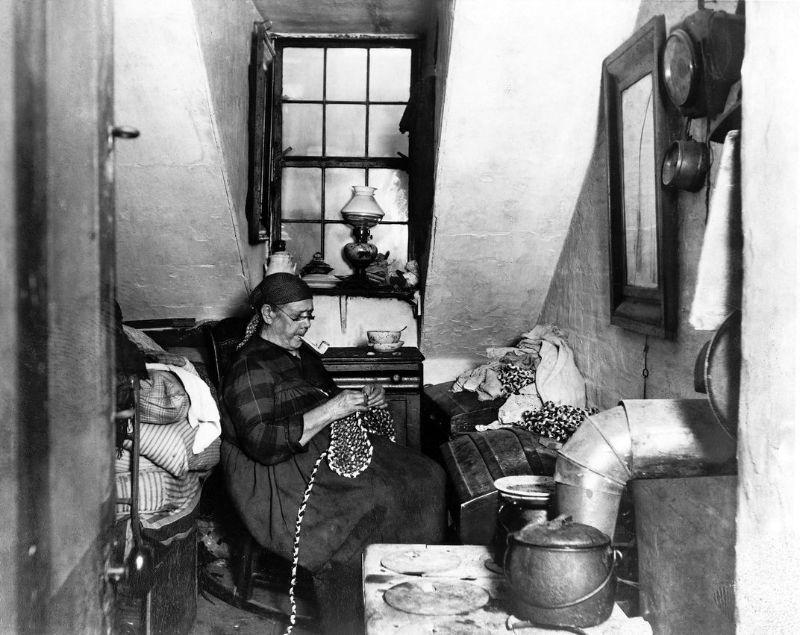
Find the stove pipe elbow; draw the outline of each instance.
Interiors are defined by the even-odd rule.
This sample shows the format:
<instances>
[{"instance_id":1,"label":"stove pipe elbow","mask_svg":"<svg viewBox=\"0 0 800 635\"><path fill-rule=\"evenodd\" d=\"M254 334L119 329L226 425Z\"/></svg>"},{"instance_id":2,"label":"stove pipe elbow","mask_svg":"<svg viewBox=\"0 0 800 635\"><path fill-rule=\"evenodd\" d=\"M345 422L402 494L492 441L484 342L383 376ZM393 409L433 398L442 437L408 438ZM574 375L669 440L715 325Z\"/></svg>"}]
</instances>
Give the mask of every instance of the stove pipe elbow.
<instances>
[{"instance_id":1,"label":"stove pipe elbow","mask_svg":"<svg viewBox=\"0 0 800 635\"><path fill-rule=\"evenodd\" d=\"M736 474L736 442L716 419L707 399L682 400L623 400L620 405L586 419L559 452L555 474L558 512L572 516L574 521L594 526L613 538L622 491L629 480Z\"/></svg>"}]
</instances>

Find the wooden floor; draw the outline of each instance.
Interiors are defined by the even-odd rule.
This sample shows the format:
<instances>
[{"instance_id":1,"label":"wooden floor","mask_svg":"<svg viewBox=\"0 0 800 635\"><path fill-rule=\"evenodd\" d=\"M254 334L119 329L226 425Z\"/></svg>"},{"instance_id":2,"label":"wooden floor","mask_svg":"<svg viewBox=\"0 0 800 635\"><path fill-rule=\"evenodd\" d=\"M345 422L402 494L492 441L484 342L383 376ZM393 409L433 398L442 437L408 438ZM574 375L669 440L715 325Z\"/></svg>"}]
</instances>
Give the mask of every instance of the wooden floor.
<instances>
[{"instance_id":1,"label":"wooden floor","mask_svg":"<svg viewBox=\"0 0 800 635\"><path fill-rule=\"evenodd\" d=\"M283 624L236 608L212 596L200 593L197 602L197 617L194 625L189 635L278 635L283 632Z\"/></svg>"},{"instance_id":2,"label":"wooden floor","mask_svg":"<svg viewBox=\"0 0 800 635\"><path fill-rule=\"evenodd\" d=\"M280 635L286 631L283 623L244 611L236 608L215 597L200 592L197 602L197 616L194 626L190 631L189 635ZM295 628L292 635L310 635L309 631L299 628Z\"/></svg>"}]
</instances>

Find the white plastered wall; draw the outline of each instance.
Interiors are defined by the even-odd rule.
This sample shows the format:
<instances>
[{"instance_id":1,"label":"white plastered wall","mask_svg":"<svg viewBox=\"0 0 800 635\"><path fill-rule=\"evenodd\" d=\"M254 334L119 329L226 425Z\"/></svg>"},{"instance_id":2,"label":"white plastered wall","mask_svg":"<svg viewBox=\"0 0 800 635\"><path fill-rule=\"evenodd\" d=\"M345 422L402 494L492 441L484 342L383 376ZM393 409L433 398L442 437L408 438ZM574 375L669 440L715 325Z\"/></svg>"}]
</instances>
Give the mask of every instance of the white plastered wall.
<instances>
[{"instance_id":1,"label":"white plastered wall","mask_svg":"<svg viewBox=\"0 0 800 635\"><path fill-rule=\"evenodd\" d=\"M421 346L426 358L426 383L452 380L462 370L480 362L486 346L509 344L535 325L561 250L586 168L592 154L597 117L602 59L630 36L637 16L639 1L589 2L532 2L525 0L456 0L452 4L452 30L447 68L438 71L446 74L435 186L435 222L428 277Z\"/></svg>"}]
</instances>

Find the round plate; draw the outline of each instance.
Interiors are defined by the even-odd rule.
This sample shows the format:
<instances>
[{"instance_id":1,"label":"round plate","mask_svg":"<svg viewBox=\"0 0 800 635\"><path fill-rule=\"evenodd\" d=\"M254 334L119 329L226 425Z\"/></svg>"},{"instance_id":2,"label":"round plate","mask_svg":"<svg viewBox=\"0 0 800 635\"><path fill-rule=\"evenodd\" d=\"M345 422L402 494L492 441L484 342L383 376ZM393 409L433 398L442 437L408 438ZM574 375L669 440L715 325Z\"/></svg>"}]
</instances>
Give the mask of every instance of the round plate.
<instances>
[{"instance_id":1,"label":"round plate","mask_svg":"<svg viewBox=\"0 0 800 635\"><path fill-rule=\"evenodd\" d=\"M409 613L421 615L452 615L471 612L484 606L489 600L489 593L484 589L476 585L461 581L450 581L424 580L400 583L384 591L384 600L394 608Z\"/></svg>"},{"instance_id":2,"label":"round plate","mask_svg":"<svg viewBox=\"0 0 800 635\"><path fill-rule=\"evenodd\" d=\"M310 288L333 288L337 286L339 282L338 278L329 274L310 274L302 277L302 280L307 283Z\"/></svg>"},{"instance_id":3,"label":"round plate","mask_svg":"<svg viewBox=\"0 0 800 635\"><path fill-rule=\"evenodd\" d=\"M461 559L455 554L440 551L434 552L422 549L401 549L388 554L381 559L382 566L395 572L410 575L422 575L445 571L457 568L461 563Z\"/></svg>"},{"instance_id":4,"label":"round plate","mask_svg":"<svg viewBox=\"0 0 800 635\"><path fill-rule=\"evenodd\" d=\"M554 477L548 476L520 475L503 477L494 481L494 485L503 497L510 500L546 502L551 496L555 487Z\"/></svg>"},{"instance_id":5,"label":"round plate","mask_svg":"<svg viewBox=\"0 0 800 635\"><path fill-rule=\"evenodd\" d=\"M715 333L706 350L704 369L705 387L712 410L719 423L732 438L736 438L738 426L738 403L740 383L741 348L741 312L737 310L731 313Z\"/></svg>"}]
</instances>

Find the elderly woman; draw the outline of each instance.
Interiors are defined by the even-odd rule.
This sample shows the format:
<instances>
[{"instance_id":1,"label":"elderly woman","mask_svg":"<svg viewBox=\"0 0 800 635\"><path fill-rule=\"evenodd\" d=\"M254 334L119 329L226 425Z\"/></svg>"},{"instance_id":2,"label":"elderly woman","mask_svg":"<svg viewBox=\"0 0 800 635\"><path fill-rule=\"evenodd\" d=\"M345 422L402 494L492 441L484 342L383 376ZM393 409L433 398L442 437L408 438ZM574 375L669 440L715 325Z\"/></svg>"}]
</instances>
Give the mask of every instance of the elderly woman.
<instances>
[{"instance_id":1,"label":"elderly woman","mask_svg":"<svg viewBox=\"0 0 800 635\"><path fill-rule=\"evenodd\" d=\"M363 391L339 390L323 366L318 354L301 340L313 321L313 300L309 287L299 278L286 272L268 275L250 296L255 314L247 329L246 337L225 376L222 390L223 438L221 462L232 502L253 537L264 547L289 559L292 555L296 516L315 463L331 442L330 424L349 415L386 406L384 391L381 385L367 385ZM444 475L438 465L415 451L392 443L385 436L369 435L373 450L371 464L356 477L340 476L322 460L307 504L300 537L299 564L314 574L315 587L328 631L353 629L360 595L358 586L361 552L370 543L440 543L444 525Z\"/></svg>"}]
</instances>

